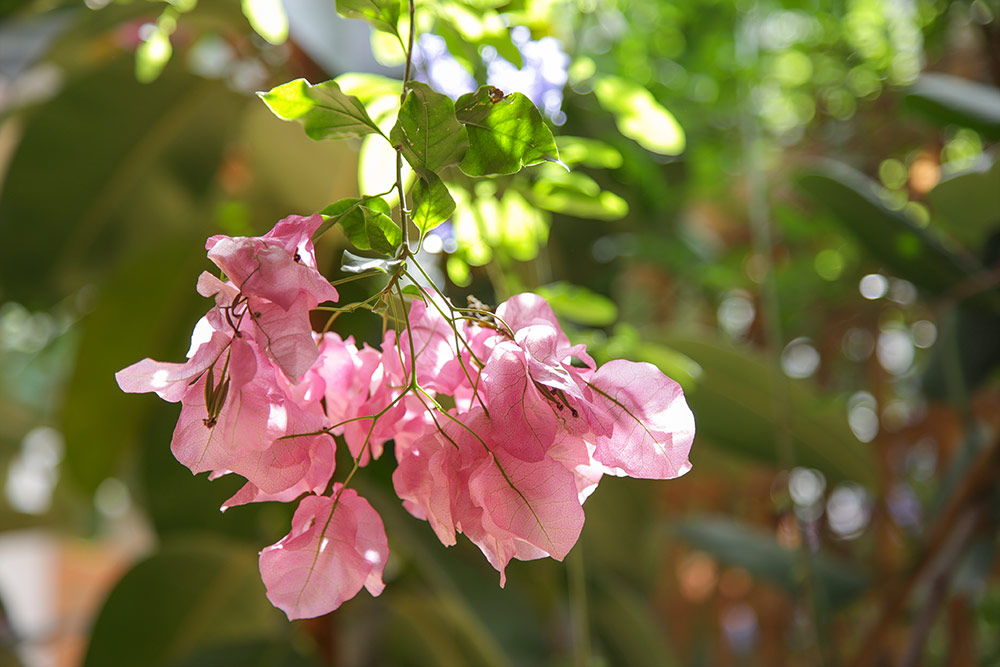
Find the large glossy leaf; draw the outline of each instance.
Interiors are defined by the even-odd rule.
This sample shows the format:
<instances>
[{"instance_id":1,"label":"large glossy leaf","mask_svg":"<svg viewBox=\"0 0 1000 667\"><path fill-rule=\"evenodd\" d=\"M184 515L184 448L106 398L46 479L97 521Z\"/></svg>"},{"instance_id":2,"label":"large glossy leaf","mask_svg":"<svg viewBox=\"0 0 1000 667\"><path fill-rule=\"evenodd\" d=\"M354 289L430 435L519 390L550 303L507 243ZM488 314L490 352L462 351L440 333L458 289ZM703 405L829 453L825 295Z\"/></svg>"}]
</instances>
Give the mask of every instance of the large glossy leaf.
<instances>
[{"instance_id":1,"label":"large glossy leaf","mask_svg":"<svg viewBox=\"0 0 1000 667\"><path fill-rule=\"evenodd\" d=\"M991 139L1000 139L1000 90L994 87L981 84L959 77L941 73L927 73L921 75L916 82L906 93L904 99L909 106L923 113L941 125L955 124L971 128Z\"/></svg>"},{"instance_id":2,"label":"large glossy leaf","mask_svg":"<svg viewBox=\"0 0 1000 667\"><path fill-rule=\"evenodd\" d=\"M412 167L436 171L443 167L460 161L469 144L465 127L456 120L454 104L450 98L434 91L424 83L410 82L407 96L400 109L397 122L390 132L390 141L399 146L404 156Z\"/></svg>"},{"instance_id":3,"label":"large glossy leaf","mask_svg":"<svg viewBox=\"0 0 1000 667\"><path fill-rule=\"evenodd\" d=\"M942 226L947 233L970 248L978 251L985 243L989 235L1000 229L1000 161L993 162L984 155L979 164L971 169L950 175L942 179L927 195L934 221Z\"/></svg>"},{"instance_id":4,"label":"large glossy leaf","mask_svg":"<svg viewBox=\"0 0 1000 667\"><path fill-rule=\"evenodd\" d=\"M128 572L111 593L100 612L94 626L84 665L88 667L103 667L109 665L158 665L183 664L212 646L280 637L284 624L281 614L268 603L259 574L254 549L248 545L214 541L167 544L163 549Z\"/></svg>"},{"instance_id":5,"label":"large glossy leaf","mask_svg":"<svg viewBox=\"0 0 1000 667\"><path fill-rule=\"evenodd\" d=\"M314 85L310 84L304 79L297 79L258 94L276 116L286 120L300 122L311 139L339 139L364 136L371 133L380 133L378 126L369 116L362 102L356 97L343 93L336 81L331 80Z\"/></svg>"},{"instance_id":6,"label":"large glossy leaf","mask_svg":"<svg viewBox=\"0 0 1000 667\"><path fill-rule=\"evenodd\" d=\"M798 565L799 554L780 545L773 536L755 527L729 518L709 516L698 516L679 521L671 526L672 530L694 548L707 552L724 564L745 568L755 578L777 585L792 594L801 591L803 583L799 574L803 571ZM815 585L824 602L832 607L842 606L857 597L867 586L870 580L866 573L850 563L825 552L809 555Z\"/></svg>"},{"instance_id":7,"label":"large glossy leaf","mask_svg":"<svg viewBox=\"0 0 1000 667\"><path fill-rule=\"evenodd\" d=\"M857 238L871 255L883 263L893 273L936 295L943 295L968 282L983 271L983 267L971 257L950 251L927 229L918 226L902 213L887 208L877 195L878 185L860 173L840 163L826 162L801 173L798 180L799 186L814 199L832 212L845 229ZM972 298L976 303L993 308L1000 308L1000 296L991 292L981 292Z\"/></svg>"},{"instance_id":8,"label":"large glossy leaf","mask_svg":"<svg viewBox=\"0 0 1000 667\"><path fill-rule=\"evenodd\" d=\"M115 382L115 372L145 357L173 360L181 360L200 308L207 310L209 303L193 291L199 270L206 263L203 250L195 238L182 238L145 253L138 253L115 273L99 295L94 310L81 322L82 332L76 365L63 402L62 427L67 443L64 471L84 491L92 493L104 479L117 474L124 456L139 441L141 428L158 399L153 395L140 396L123 394ZM168 449L170 432L165 428L161 445Z\"/></svg>"},{"instance_id":9,"label":"large glossy leaf","mask_svg":"<svg viewBox=\"0 0 1000 667\"><path fill-rule=\"evenodd\" d=\"M336 0L337 11L341 16L366 20L379 30L393 34L398 34L397 26L401 13L401 4L399 0Z\"/></svg>"},{"instance_id":10,"label":"large glossy leaf","mask_svg":"<svg viewBox=\"0 0 1000 667\"><path fill-rule=\"evenodd\" d=\"M469 176L478 176L515 173L525 166L529 166L547 160L558 161L558 153L553 136L534 104L520 92L496 98L503 93L492 86L483 86L473 93L466 94L458 99L455 106L457 118L468 130L469 148L459 166Z\"/></svg>"},{"instance_id":11,"label":"large glossy leaf","mask_svg":"<svg viewBox=\"0 0 1000 667\"><path fill-rule=\"evenodd\" d=\"M684 388L687 400L696 418L697 428L696 448L703 442L727 452L774 465L784 464L780 451L779 434L782 428L776 403L778 399L769 365L755 352L701 339L670 337L661 341L671 349L684 355L697 364L698 370ZM793 449L794 465L817 468L833 481L852 480L871 487L875 482L875 464L871 450L854 436L848 425L846 407L820 400L806 382L785 379L782 394L787 401L788 429ZM646 358L639 347L635 358L656 362L656 357Z\"/></svg>"},{"instance_id":12,"label":"large glossy leaf","mask_svg":"<svg viewBox=\"0 0 1000 667\"><path fill-rule=\"evenodd\" d=\"M173 203L210 193L228 133L244 101L219 82L199 79L172 62L153 86L136 83L130 58L122 57L71 82L60 94L32 113L25 123L23 137L9 166L0 199L0 225L6 240L0 247L0 276L5 298L45 305L103 277L124 250L154 245L164 236L203 225L203 216L185 217L183 207Z\"/></svg>"}]
</instances>

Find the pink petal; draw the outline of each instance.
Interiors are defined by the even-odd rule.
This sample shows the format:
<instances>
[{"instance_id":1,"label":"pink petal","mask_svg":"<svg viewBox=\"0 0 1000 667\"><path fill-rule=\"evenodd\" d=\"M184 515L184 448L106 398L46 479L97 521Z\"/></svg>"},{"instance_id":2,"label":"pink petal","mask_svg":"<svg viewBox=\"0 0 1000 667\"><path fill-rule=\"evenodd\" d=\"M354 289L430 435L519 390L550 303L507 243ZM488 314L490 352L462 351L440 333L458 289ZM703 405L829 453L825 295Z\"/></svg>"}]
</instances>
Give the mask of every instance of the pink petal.
<instances>
[{"instance_id":1,"label":"pink petal","mask_svg":"<svg viewBox=\"0 0 1000 667\"><path fill-rule=\"evenodd\" d=\"M535 386L528 372L527 363L523 350L513 342L505 341L496 346L482 373L483 380L481 389L484 393L492 422L490 427L496 445L524 461L534 462L541 461L554 439L558 423L551 406Z\"/></svg>"},{"instance_id":2,"label":"pink petal","mask_svg":"<svg viewBox=\"0 0 1000 667\"><path fill-rule=\"evenodd\" d=\"M177 402L181 399L192 382L214 364L225 349L232 337L217 331L212 333L210 340L200 345L190 359L184 363L157 362L148 358L138 362L118 372L115 376L120 388L126 393L139 393L154 392L166 401Z\"/></svg>"},{"instance_id":3,"label":"pink petal","mask_svg":"<svg viewBox=\"0 0 1000 667\"><path fill-rule=\"evenodd\" d=\"M669 479L683 475L691 469L688 455L695 433L694 418L684 399L681 387L651 364L616 360L601 366L589 381L595 408L605 413L613 426L611 436L596 436L594 458L608 467L616 474L642 478Z\"/></svg>"},{"instance_id":4,"label":"pink petal","mask_svg":"<svg viewBox=\"0 0 1000 667\"><path fill-rule=\"evenodd\" d=\"M302 500L293 517L291 532L278 542L262 550L259 562L261 574L270 602L285 612L290 620L317 617L335 610L345 601L353 597L365 586L372 595L379 595L384 587L382 576L388 556L388 546L382 521L370 504L351 490L336 484L333 493L337 499L325 496L308 496Z\"/></svg>"}]
</instances>

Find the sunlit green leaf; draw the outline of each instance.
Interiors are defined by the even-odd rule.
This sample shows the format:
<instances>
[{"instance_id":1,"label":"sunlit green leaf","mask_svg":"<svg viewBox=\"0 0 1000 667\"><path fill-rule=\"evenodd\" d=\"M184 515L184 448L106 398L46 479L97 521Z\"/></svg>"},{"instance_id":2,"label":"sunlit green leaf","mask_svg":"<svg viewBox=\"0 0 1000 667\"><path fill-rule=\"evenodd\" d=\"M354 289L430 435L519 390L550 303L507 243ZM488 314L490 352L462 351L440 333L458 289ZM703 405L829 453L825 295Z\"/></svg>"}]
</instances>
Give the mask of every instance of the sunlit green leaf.
<instances>
[{"instance_id":1,"label":"sunlit green leaf","mask_svg":"<svg viewBox=\"0 0 1000 667\"><path fill-rule=\"evenodd\" d=\"M302 123L307 135L313 139L338 139L363 136L372 133L380 133L379 128L369 116L363 104L357 98L343 93L336 81L327 81L313 86L304 79L296 79L258 95L277 116L283 119Z\"/></svg>"},{"instance_id":2,"label":"sunlit green leaf","mask_svg":"<svg viewBox=\"0 0 1000 667\"><path fill-rule=\"evenodd\" d=\"M533 291L546 299L556 314L583 325L598 327L608 326L614 323L618 316L617 308L614 302L608 298L581 286L574 285L564 282L558 282L537 288Z\"/></svg>"},{"instance_id":3,"label":"sunlit green leaf","mask_svg":"<svg viewBox=\"0 0 1000 667\"><path fill-rule=\"evenodd\" d=\"M678 155L684 151L686 142L684 131L671 113L656 101L650 92L645 88L620 77L604 76L596 80L594 91L602 107L614 114L619 131L625 136L635 141L644 148L653 152L668 155Z\"/></svg>"},{"instance_id":4,"label":"sunlit green leaf","mask_svg":"<svg viewBox=\"0 0 1000 667\"><path fill-rule=\"evenodd\" d=\"M416 226L423 232L427 232L448 219L455 210L456 204L443 181L432 171L424 169L417 169L418 177L415 182L412 191L412 210L410 216Z\"/></svg>"},{"instance_id":5,"label":"sunlit green leaf","mask_svg":"<svg viewBox=\"0 0 1000 667\"><path fill-rule=\"evenodd\" d=\"M586 167L616 169L622 165L623 157L619 151L605 142L589 138L559 135L556 139L560 159L568 165L581 164Z\"/></svg>"},{"instance_id":6,"label":"sunlit green leaf","mask_svg":"<svg viewBox=\"0 0 1000 667\"><path fill-rule=\"evenodd\" d=\"M364 214L360 208L361 198L345 198L327 206L319 212L323 218L323 222L313 235L313 240L317 239L337 223L341 223L345 230L350 229L363 229L364 221Z\"/></svg>"},{"instance_id":7,"label":"sunlit green leaf","mask_svg":"<svg viewBox=\"0 0 1000 667\"><path fill-rule=\"evenodd\" d=\"M149 83L157 79L172 56L172 46L170 40L170 33L163 25L158 24L148 38L140 44L136 50L135 71L136 79L143 83Z\"/></svg>"},{"instance_id":8,"label":"sunlit green leaf","mask_svg":"<svg viewBox=\"0 0 1000 667\"><path fill-rule=\"evenodd\" d=\"M578 172L567 173L551 169L544 178L536 182L532 191L532 199L537 206L558 213L584 218L607 220L616 220L625 216L629 211L628 203L610 191L602 191L599 185L590 177Z\"/></svg>"},{"instance_id":9,"label":"sunlit green leaf","mask_svg":"<svg viewBox=\"0 0 1000 667\"><path fill-rule=\"evenodd\" d=\"M397 122L390 132L390 139L393 144L400 146L404 156L412 167L436 171L443 167L459 161L469 145L465 128L456 118L454 104L450 98L434 91L424 83L409 82L409 91L400 109Z\"/></svg>"},{"instance_id":10,"label":"sunlit green leaf","mask_svg":"<svg viewBox=\"0 0 1000 667\"><path fill-rule=\"evenodd\" d=\"M341 16L366 20L378 30L398 35L398 24L401 13L401 4L399 0L336 0L336 9Z\"/></svg>"},{"instance_id":11,"label":"sunlit green leaf","mask_svg":"<svg viewBox=\"0 0 1000 667\"><path fill-rule=\"evenodd\" d=\"M473 176L515 173L523 167L549 160L558 161L558 153L553 136L534 104L521 93L513 93L496 100L495 95L502 95L501 91L491 86L482 86L476 92L463 95L456 103L456 114L460 122L467 127L469 142L469 148L459 167L467 174Z\"/></svg>"},{"instance_id":12,"label":"sunlit green leaf","mask_svg":"<svg viewBox=\"0 0 1000 667\"><path fill-rule=\"evenodd\" d=\"M398 248L401 241L402 233L398 225L389 217L390 207L384 200L378 197L359 199L343 199L320 212L330 218L323 223L333 220L341 225L349 241L361 250L372 250L387 255L391 254Z\"/></svg>"},{"instance_id":13,"label":"sunlit green leaf","mask_svg":"<svg viewBox=\"0 0 1000 667\"><path fill-rule=\"evenodd\" d=\"M288 38L288 19L281 0L242 0L242 11L257 34L273 45L283 44Z\"/></svg>"}]
</instances>

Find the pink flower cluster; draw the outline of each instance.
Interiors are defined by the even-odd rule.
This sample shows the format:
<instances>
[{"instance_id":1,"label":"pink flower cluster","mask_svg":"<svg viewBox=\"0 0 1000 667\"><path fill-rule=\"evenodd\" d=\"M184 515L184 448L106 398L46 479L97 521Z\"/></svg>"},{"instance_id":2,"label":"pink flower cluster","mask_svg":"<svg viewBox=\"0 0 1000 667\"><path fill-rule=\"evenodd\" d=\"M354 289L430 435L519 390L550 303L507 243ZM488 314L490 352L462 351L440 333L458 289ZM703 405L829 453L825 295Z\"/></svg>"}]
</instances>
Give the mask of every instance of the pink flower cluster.
<instances>
[{"instance_id":1,"label":"pink flower cluster","mask_svg":"<svg viewBox=\"0 0 1000 667\"><path fill-rule=\"evenodd\" d=\"M396 491L410 514L427 521L446 546L462 532L480 548L505 582L505 567L511 559L564 558L579 537L584 519L582 504L604 474L665 479L686 473L695 424L678 385L649 364L615 360L597 368L583 345L572 346L544 299L522 293L500 305L495 313L460 311L429 293L411 303L405 328L387 332L380 351L310 329L309 312L322 302L337 300L337 292L317 270L311 238L322 219L287 217L261 238L211 237L207 253L228 280L202 273L197 290L216 304L196 326L186 364L141 361L117 373L118 384L126 392L154 392L166 400L183 403L171 446L176 458L194 473L239 474L248 481L222 508L260 501L300 501L289 534L260 553L260 570L270 600L293 620L329 613L365 587L374 595L381 593L388 548L382 520L368 502L342 483L333 483L336 441L341 438L359 466L381 456L385 443L392 440L398 465L392 477Z\"/></svg>"}]
</instances>

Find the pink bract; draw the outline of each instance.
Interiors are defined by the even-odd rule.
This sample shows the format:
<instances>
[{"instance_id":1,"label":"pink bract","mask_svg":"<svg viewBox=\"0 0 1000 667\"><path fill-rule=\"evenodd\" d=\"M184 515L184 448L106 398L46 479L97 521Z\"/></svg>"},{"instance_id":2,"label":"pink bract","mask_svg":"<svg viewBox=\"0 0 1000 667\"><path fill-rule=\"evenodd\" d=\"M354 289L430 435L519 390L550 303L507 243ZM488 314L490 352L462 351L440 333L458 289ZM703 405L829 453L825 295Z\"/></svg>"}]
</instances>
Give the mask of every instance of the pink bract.
<instances>
[{"instance_id":1,"label":"pink bract","mask_svg":"<svg viewBox=\"0 0 1000 667\"><path fill-rule=\"evenodd\" d=\"M382 576L389 553L384 527L378 513L354 491L335 484L332 496L307 496L300 503L293 517L291 532L279 541L261 551L259 563L262 578L270 601L285 612L290 620L316 617L333 611L364 588L377 597L384 588Z\"/></svg>"}]
</instances>

